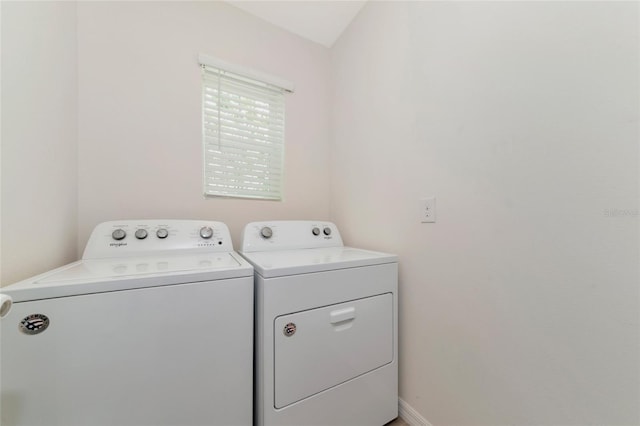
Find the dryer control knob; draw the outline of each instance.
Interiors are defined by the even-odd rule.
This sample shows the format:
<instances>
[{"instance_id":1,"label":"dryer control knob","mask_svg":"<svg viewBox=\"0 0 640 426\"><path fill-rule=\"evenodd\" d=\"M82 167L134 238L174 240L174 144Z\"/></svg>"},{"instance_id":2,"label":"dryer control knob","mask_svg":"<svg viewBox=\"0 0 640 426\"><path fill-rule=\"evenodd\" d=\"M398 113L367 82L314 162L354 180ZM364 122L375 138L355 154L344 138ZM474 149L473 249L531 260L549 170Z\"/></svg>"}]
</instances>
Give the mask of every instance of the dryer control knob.
<instances>
[{"instance_id":1,"label":"dryer control knob","mask_svg":"<svg viewBox=\"0 0 640 426\"><path fill-rule=\"evenodd\" d=\"M272 229L270 227L266 227L266 226L261 229L260 233L263 238L268 239L272 237L273 233Z\"/></svg>"},{"instance_id":2,"label":"dryer control knob","mask_svg":"<svg viewBox=\"0 0 640 426\"><path fill-rule=\"evenodd\" d=\"M145 239L148 235L147 231L144 229L137 229L135 233L135 237L138 239Z\"/></svg>"},{"instance_id":3,"label":"dryer control knob","mask_svg":"<svg viewBox=\"0 0 640 426\"><path fill-rule=\"evenodd\" d=\"M205 226L200 229L199 234L203 239L208 239L212 237L213 235L213 230L211 227Z\"/></svg>"},{"instance_id":4,"label":"dryer control knob","mask_svg":"<svg viewBox=\"0 0 640 426\"><path fill-rule=\"evenodd\" d=\"M328 236L331 235L331 228L327 227L326 226L323 230L323 233Z\"/></svg>"},{"instance_id":5,"label":"dryer control knob","mask_svg":"<svg viewBox=\"0 0 640 426\"><path fill-rule=\"evenodd\" d=\"M112 238L115 240L121 240L125 238L126 236L126 232L122 229L117 229L112 232Z\"/></svg>"},{"instance_id":6,"label":"dryer control knob","mask_svg":"<svg viewBox=\"0 0 640 426\"><path fill-rule=\"evenodd\" d=\"M318 236L320 233L320 229L318 227L314 227L312 230L312 234L316 236Z\"/></svg>"},{"instance_id":7,"label":"dryer control knob","mask_svg":"<svg viewBox=\"0 0 640 426\"><path fill-rule=\"evenodd\" d=\"M161 228L156 231L156 236L161 239L167 238L168 234L168 230L164 228Z\"/></svg>"}]
</instances>

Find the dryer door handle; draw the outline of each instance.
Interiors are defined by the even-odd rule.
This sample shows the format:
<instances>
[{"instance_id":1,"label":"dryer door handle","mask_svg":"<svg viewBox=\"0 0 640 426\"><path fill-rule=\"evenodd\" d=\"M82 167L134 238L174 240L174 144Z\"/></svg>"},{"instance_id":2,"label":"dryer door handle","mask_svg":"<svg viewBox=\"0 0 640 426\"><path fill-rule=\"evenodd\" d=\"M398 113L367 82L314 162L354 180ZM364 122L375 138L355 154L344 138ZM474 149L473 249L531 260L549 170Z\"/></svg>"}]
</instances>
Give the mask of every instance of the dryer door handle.
<instances>
[{"instance_id":1,"label":"dryer door handle","mask_svg":"<svg viewBox=\"0 0 640 426\"><path fill-rule=\"evenodd\" d=\"M337 310L330 312L330 324L336 324L343 323L355 319L355 307L346 308Z\"/></svg>"}]
</instances>

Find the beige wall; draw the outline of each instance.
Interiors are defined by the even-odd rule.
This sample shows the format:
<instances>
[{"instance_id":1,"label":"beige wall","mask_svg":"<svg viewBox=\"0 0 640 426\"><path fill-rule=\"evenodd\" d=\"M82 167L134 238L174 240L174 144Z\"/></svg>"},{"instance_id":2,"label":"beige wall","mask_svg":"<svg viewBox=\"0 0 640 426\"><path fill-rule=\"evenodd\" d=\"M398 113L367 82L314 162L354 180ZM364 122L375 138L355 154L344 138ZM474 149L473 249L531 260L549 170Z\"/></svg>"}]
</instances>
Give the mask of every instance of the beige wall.
<instances>
[{"instance_id":1,"label":"beige wall","mask_svg":"<svg viewBox=\"0 0 640 426\"><path fill-rule=\"evenodd\" d=\"M98 222L123 218L201 218L222 221L230 226L236 246L243 224L255 220L309 218L327 219L329 215L328 138L328 49L272 26L222 2L2 2L2 285L10 284L80 257L89 234ZM201 178L201 73L196 59L200 52L288 79L296 85L296 93L287 96L287 113L284 202L278 202L203 198Z\"/></svg>"},{"instance_id":2,"label":"beige wall","mask_svg":"<svg viewBox=\"0 0 640 426\"><path fill-rule=\"evenodd\" d=\"M1 14L1 112L1 234L0 285L6 285L64 264L76 259L77 212L77 131L76 4L71 2L17 2L3 1L0 6Z\"/></svg>"},{"instance_id":3,"label":"beige wall","mask_svg":"<svg viewBox=\"0 0 640 426\"><path fill-rule=\"evenodd\" d=\"M398 252L400 260L400 396L433 425L639 425L639 239L638 194L639 36L638 3L577 2L370 2L332 50L332 215L348 244ZM437 196L437 223L419 224L419 197Z\"/></svg>"},{"instance_id":4,"label":"beige wall","mask_svg":"<svg viewBox=\"0 0 640 426\"><path fill-rule=\"evenodd\" d=\"M255 220L306 218L328 219L329 213L328 122L328 50L270 25L222 2L80 2L78 6L79 120L79 222L78 248L82 250L90 232L98 222L120 218L202 218L222 221L229 225L236 245L243 225ZM284 78L295 83L296 93L287 96L285 175L285 201L278 202L203 198L201 178L201 73L196 59L200 52Z\"/></svg>"},{"instance_id":5,"label":"beige wall","mask_svg":"<svg viewBox=\"0 0 640 426\"><path fill-rule=\"evenodd\" d=\"M1 285L66 263L80 254L92 227L100 221L121 218L209 218L228 222L236 239L244 222L272 218L334 218L348 244L400 254L400 396L434 425L559 424L638 424L638 235L638 3L370 2L332 51L300 39L219 2L79 2L2 3L2 258ZM200 75L195 58L200 51L294 81L297 93L288 97L285 201L206 200L201 197L200 136ZM438 223L418 224L418 198L436 195Z\"/></svg>"}]
</instances>

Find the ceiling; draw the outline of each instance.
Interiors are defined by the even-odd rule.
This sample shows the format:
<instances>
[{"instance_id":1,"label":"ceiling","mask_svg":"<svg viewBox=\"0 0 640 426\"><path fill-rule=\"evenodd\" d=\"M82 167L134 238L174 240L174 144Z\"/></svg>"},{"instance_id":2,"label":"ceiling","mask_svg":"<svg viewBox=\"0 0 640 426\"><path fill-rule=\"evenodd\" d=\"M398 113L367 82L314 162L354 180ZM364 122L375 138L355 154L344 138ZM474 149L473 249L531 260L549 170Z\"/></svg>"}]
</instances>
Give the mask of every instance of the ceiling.
<instances>
[{"instance_id":1,"label":"ceiling","mask_svg":"<svg viewBox=\"0 0 640 426\"><path fill-rule=\"evenodd\" d=\"M228 3L268 22L298 35L327 47L331 47L362 8L367 1L347 1L325 0L306 1L302 0L277 1L265 0L250 1L238 0L227 0Z\"/></svg>"}]
</instances>

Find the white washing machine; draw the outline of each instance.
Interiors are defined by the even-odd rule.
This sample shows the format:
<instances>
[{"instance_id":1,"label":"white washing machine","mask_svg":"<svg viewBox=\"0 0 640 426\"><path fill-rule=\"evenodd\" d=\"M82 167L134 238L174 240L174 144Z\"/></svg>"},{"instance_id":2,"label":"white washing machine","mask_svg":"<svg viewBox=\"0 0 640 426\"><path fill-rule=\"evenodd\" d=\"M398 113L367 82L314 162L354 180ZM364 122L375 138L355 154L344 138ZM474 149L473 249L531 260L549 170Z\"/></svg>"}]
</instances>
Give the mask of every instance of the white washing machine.
<instances>
[{"instance_id":1,"label":"white washing machine","mask_svg":"<svg viewBox=\"0 0 640 426\"><path fill-rule=\"evenodd\" d=\"M252 425L253 327L253 271L250 265L233 250L228 227L218 221L126 220L100 224L93 231L81 260L24 281L2 288L2 293L14 299L12 309L1 321L0 358L1 424L5 426L125 426Z\"/></svg>"},{"instance_id":2,"label":"white washing machine","mask_svg":"<svg viewBox=\"0 0 640 426\"><path fill-rule=\"evenodd\" d=\"M335 225L328 222L302 221L251 222L243 230L241 253L255 268L256 327L255 423L259 426L302 426L306 425L381 426L398 416L397 297L397 257L393 255L345 247Z\"/></svg>"}]
</instances>

